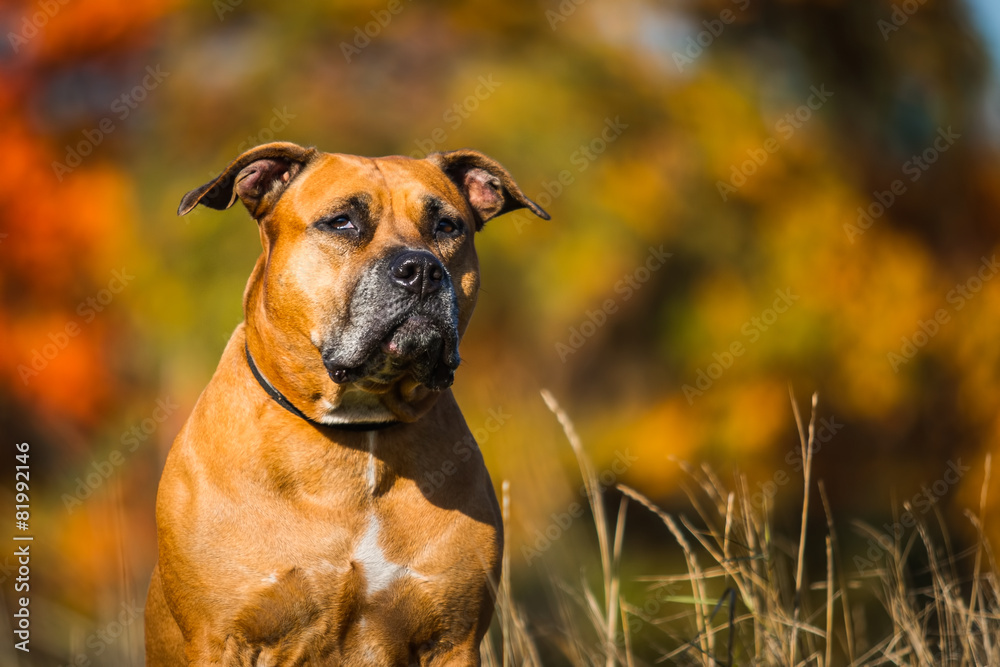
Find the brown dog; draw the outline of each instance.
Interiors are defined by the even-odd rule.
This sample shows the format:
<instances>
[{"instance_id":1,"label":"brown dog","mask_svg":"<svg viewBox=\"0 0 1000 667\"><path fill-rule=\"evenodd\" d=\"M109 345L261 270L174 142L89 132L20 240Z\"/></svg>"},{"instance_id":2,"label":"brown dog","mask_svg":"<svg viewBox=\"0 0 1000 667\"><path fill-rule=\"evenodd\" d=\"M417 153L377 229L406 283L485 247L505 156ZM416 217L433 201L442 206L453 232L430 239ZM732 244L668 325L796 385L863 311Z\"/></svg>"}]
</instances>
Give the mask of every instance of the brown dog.
<instances>
[{"instance_id":1,"label":"brown dog","mask_svg":"<svg viewBox=\"0 0 1000 667\"><path fill-rule=\"evenodd\" d=\"M263 249L244 292L245 321L234 331L216 372L169 452L157 498L158 554L146 606L147 665L479 665L479 645L493 615L493 586L499 575L503 525L487 469L449 388L459 362L458 345L475 306L479 281L473 235L492 217L524 207L546 220L549 216L523 194L506 170L488 156L468 150L434 154L422 160L399 157L373 159L320 152L288 143L271 143L243 153L215 180L185 195L178 211L183 215L199 204L225 210L239 198L257 221ZM445 480L430 492L425 479Z\"/></svg>"}]
</instances>

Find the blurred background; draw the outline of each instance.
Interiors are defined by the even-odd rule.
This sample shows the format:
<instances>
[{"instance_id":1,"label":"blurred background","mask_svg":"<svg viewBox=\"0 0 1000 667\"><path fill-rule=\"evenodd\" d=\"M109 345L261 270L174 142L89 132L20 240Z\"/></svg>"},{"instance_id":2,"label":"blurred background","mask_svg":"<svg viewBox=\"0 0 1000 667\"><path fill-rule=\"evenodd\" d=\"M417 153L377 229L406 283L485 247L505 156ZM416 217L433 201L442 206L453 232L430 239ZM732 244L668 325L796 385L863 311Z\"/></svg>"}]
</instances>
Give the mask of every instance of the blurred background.
<instances>
[{"instance_id":1,"label":"blurred background","mask_svg":"<svg viewBox=\"0 0 1000 667\"><path fill-rule=\"evenodd\" d=\"M547 387L574 421L603 484L629 483L671 511L685 511L681 462L710 465L728 483L741 470L777 523L796 536L803 491L789 386L805 412L810 393L820 393L814 475L825 481L852 576L871 554L849 524L856 517L881 526L908 500L927 518L940 514L959 544L972 533L961 511L978 506L986 453L1000 451L1000 165L999 8L992 0L869 2L830 0L520 0L498 3L410 1L264 3L251 0L30 0L0 6L0 428L5 438L1 506L13 516L14 442L30 442L33 624L30 656L13 649L8 631L0 634L0 663L14 665L142 665L140 612L155 554L154 497L164 457L242 316L240 296L260 248L253 222L242 207L175 217L181 195L211 178L245 148L276 139L370 156L474 147L498 159L553 217L548 223L521 211L490 222L477 239L483 286L454 390L496 483L511 481L511 566L516 590L544 645L558 641L559 625L544 592L554 579L577 580L594 574L594 529L586 515L564 526L560 517L583 499L573 453L538 392ZM683 570L675 542L636 505L630 509L624 563L627 596L634 576ZM0 549L1 616L13 611L13 547Z\"/></svg>"}]
</instances>

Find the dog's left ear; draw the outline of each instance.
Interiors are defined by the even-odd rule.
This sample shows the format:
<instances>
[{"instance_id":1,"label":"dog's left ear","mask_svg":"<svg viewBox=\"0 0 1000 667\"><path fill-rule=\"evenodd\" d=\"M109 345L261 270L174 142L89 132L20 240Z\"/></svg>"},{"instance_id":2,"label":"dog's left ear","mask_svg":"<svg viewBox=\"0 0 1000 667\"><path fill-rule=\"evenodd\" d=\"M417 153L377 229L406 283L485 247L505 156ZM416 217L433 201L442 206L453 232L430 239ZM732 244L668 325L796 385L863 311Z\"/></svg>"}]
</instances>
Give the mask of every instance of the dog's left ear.
<instances>
[{"instance_id":1,"label":"dog's left ear","mask_svg":"<svg viewBox=\"0 0 1000 667\"><path fill-rule=\"evenodd\" d=\"M185 215L199 204L218 210L229 209L239 197L254 218L258 219L268 208L268 202L273 204L290 182L318 153L315 148L306 148L290 142L273 142L249 149L239 156L216 178L184 195L177 211L178 215Z\"/></svg>"},{"instance_id":2,"label":"dog's left ear","mask_svg":"<svg viewBox=\"0 0 1000 667\"><path fill-rule=\"evenodd\" d=\"M526 207L541 219L550 220L550 215L535 203L526 197L508 171L499 163L482 153L468 149L446 152L438 152L428 155L427 159L438 167L456 184L478 216L476 226L477 232L490 219L508 212Z\"/></svg>"}]
</instances>

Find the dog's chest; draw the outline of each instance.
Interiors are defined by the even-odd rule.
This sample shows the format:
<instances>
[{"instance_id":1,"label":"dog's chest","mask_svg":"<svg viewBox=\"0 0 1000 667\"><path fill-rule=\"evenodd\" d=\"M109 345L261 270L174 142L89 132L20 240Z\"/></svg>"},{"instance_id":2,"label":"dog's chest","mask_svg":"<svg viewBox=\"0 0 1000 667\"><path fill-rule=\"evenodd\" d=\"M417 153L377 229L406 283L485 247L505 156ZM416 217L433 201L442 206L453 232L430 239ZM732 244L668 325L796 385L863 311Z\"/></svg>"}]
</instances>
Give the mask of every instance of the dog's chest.
<instances>
[{"instance_id":1,"label":"dog's chest","mask_svg":"<svg viewBox=\"0 0 1000 667\"><path fill-rule=\"evenodd\" d=\"M429 582L429 578L410 567L408 563L395 562L387 555L380 542L381 522L373 513L369 519L364 533L351 554L350 561L352 568L359 568L364 579L364 589L366 600L385 590L396 581L403 579L412 579L419 582Z\"/></svg>"},{"instance_id":2,"label":"dog's chest","mask_svg":"<svg viewBox=\"0 0 1000 667\"><path fill-rule=\"evenodd\" d=\"M294 656L310 655L306 664L350 664L350 660L376 665L410 664L420 652L459 643L473 631L488 590L487 581L496 553L470 554L470 543L493 545L478 534L485 526L456 509L446 509L429 502L411 480L386 478L391 474L374 452L365 452L352 466L356 471L350 493L338 495L340 500L290 505L285 522L271 521L272 540L292 539L295 543L248 577L236 618L234 635L242 646L262 648L274 660L263 664L283 664ZM301 534L328 537L301 539ZM345 506L322 508L331 503Z\"/></svg>"}]
</instances>

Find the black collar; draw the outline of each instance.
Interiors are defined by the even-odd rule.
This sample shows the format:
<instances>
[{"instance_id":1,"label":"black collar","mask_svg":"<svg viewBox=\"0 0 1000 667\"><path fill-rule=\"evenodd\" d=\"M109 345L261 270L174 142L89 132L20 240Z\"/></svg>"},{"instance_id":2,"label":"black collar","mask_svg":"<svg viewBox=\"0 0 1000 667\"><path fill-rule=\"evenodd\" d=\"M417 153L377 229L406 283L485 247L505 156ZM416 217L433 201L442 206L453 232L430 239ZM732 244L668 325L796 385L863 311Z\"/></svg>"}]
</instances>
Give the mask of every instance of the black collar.
<instances>
[{"instance_id":1,"label":"black collar","mask_svg":"<svg viewBox=\"0 0 1000 667\"><path fill-rule=\"evenodd\" d=\"M327 424L315 421L306 415L293 404L264 377L255 363L245 341L245 353L248 365L255 379L268 395L279 405L292 414L315 426L320 427L353 432L362 431L372 431L387 428L399 424L399 421L377 422L363 422L336 424Z\"/></svg>"}]
</instances>

